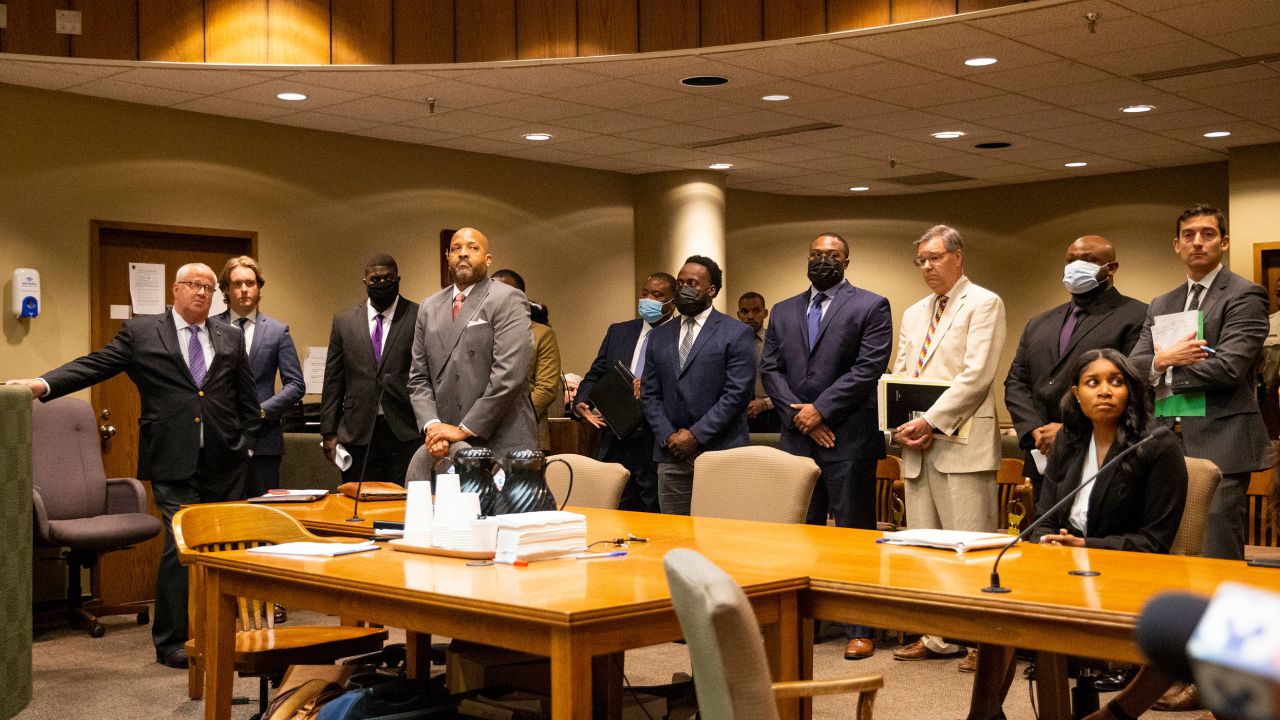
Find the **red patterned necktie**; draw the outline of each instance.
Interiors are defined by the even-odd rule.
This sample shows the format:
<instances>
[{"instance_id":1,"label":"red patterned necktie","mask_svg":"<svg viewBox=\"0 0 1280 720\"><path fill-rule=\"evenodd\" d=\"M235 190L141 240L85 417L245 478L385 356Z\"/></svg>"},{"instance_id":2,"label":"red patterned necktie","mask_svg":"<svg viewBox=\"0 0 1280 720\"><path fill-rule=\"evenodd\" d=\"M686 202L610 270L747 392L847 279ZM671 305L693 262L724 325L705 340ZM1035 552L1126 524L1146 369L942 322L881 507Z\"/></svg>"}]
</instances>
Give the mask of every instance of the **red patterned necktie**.
<instances>
[{"instance_id":1,"label":"red patterned necktie","mask_svg":"<svg viewBox=\"0 0 1280 720\"><path fill-rule=\"evenodd\" d=\"M452 315L455 322L466 296L462 293L458 293L455 297L452 306Z\"/></svg>"},{"instance_id":2,"label":"red patterned necktie","mask_svg":"<svg viewBox=\"0 0 1280 720\"><path fill-rule=\"evenodd\" d=\"M948 300L947 296L940 296L937 301L935 312L932 318L919 354L917 360L914 377L920 376L926 361L933 340L933 336L937 329L940 319L944 312Z\"/></svg>"}]
</instances>

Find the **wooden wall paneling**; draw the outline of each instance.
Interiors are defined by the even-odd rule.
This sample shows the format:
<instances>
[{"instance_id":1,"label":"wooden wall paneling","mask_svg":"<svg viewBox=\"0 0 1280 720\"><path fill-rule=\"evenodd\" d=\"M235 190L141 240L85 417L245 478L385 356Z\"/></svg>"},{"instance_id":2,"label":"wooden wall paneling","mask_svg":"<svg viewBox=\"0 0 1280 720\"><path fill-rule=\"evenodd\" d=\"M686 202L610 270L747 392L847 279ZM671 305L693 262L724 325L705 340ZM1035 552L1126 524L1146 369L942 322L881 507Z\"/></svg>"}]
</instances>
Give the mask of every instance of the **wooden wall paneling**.
<instances>
[{"instance_id":1,"label":"wooden wall paneling","mask_svg":"<svg viewBox=\"0 0 1280 720\"><path fill-rule=\"evenodd\" d=\"M517 59L516 27L516 11L515 0L457 0L455 7L455 54L457 62L473 62Z\"/></svg>"},{"instance_id":2,"label":"wooden wall paneling","mask_svg":"<svg viewBox=\"0 0 1280 720\"><path fill-rule=\"evenodd\" d=\"M698 47L700 40L701 17L699 0L639 0L638 10L639 38L639 52L649 52L693 48Z\"/></svg>"},{"instance_id":3,"label":"wooden wall paneling","mask_svg":"<svg viewBox=\"0 0 1280 720\"><path fill-rule=\"evenodd\" d=\"M394 62L407 64L454 63L454 0L394 0L393 7L394 42Z\"/></svg>"},{"instance_id":4,"label":"wooden wall paneling","mask_svg":"<svg viewBox=\"0 0 1280 720\"><path fill-rule=\"evenodd\" d=\"M55 10L70 9L70 0L4 0L8 6L7 13L8 27L1 37L0 52L65 57L70 55L70 36L56 34L55 29Z\"/></svg>"},{"instance_id":5,"label":"wooden wall paneling","mask_svg":"<svg viewBox=\"0 0 1280 720\"><path fill-rule=\"evenodd\" d=\"M73 57L121 60L138 60L138 47L137 0L73 0L73 9L82 12L82 34L71 38L71 49Z\"/></svg>"},{"instance_id":6,"label":"wooden wall paneling","mask_svg":"<svg viewBox=\"0 0 1280 720\"><path fill-rule=\"evenodd\" d=\"M957 13L962 13L971 12L1018 4L1026 0L957 0Z\"/></svg>"},{"instance_id":7,"label":"wooden wall paneling","mask_svg":"<svg viewBox=\"0 0 1280 720\"><path fill-rule=\"evenodd\" d=\"M831 32L887 25L890 21L890 0L827 0L827 31Z\"/></svg>"},{"instance_id":8,"label":"wooden wall paneling","mask_svg":"<svg viewBox=\"0 0 1280 720\"><path fill-rule=\"evenodd\" d=\"M267 14L267 62L274 64L326 64L331 62L330 33L330 0L268 0Z\"/></svg>"},{"instance_id":9,"label":"wooden wall paneling","mask_svg":"<svg viewBox=\"0 0 1280 720\"><path fill-rule=\"evenodd\" d=\"M138 0L138 15L139 59L146 61L201 62L205 60L204 7L203 0Z\"/></svg>"},{"instance_id":10,"label":"wooden wall paneling","mask_svg":"<svg viewBox=\"0 0 1280 720\"><path fill-rule=\"evenodd\" d=\"M267 62L267 0L205 0L204 28L205 32L205 61L212 63L250 63L261 64Z\"/></svg>"},{"instance_id":11,"label":"wooden wall paneling","mask_svg":"<svg viewBox=\"0 0 1280 720\"><path fill-rule=\"evenodd\" d=\"M517 50L519 59L528 59L560 57L572 57L578 54L578 18L575 0L517 0L516 9Z\"/></svg>"},{"instance_id":12,"label":"wooden wall paneling","mask_svg":"<svg viewBox=\"0 0 1280 720\"><path fill-rule=\"evenodd\" d=\"M707 47L760 41L763 37L762 14L762 0L702 0L701 9L701 27L700 46Z\"/></svg>"},{"instance_id":13,"label":"wooden wall paneling","mask_svg":"<svg viewBox=\"0 0 1280 720\"><path fill-rule=\"evenodd\" d=\"M954 15L957 11L957 0L891 0L891 23L900 23Z\"/></svg>"},{"instance_id":14,"label":"wooden wall paneling","mask_svg":"<svg viewBox=\"0 0 1280 720\"><path fill-rule=\"evenodd\" d=\"M332 24L332 64L388 64L392 62L393 23L392 0L331 0Z\"/></svg>"},{"instance_id":15,"label":"wooden wall paneling","mask_svg":"<svg viewBox=\"0 0 1280 720\"><path fill-rule=\"evenodd\" d=\"M766 40L797 37L822 34L826 32L826 0L763 0L763 35Z\"/></svg>"},{"instance_id":16,"label":"wooden wall paneling","mask_svg":"<svg viewBox=\"0 0 1280 720\"><path fill-rule=\"evenodd\" d=\"M578 0L578 55L585 56L634 53L638 51L638 9L636 0ZM672 0L671 5L678 4Z\"/></svg>"}]
</instances>

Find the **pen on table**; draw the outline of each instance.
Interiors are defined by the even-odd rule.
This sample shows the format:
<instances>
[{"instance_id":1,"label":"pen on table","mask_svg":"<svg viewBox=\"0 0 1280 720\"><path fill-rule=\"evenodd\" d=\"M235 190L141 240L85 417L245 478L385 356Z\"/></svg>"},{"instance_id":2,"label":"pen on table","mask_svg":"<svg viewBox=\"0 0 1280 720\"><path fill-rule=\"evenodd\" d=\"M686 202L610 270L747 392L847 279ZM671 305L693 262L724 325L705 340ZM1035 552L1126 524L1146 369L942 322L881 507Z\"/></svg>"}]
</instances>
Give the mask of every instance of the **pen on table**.
<instances>
[{"instance_id":1,"label":"pen on table","mask_svg":"<svg viewBox=\"0 0 1280 720\"><path fill-rule=\"evenodd\" d=\"M578 553L575 557L578 559L589 559L615 557L627 556L627 551L619 550L620 551L615 551L595 553L589 552Z\"/></svg>"}]
</instances>

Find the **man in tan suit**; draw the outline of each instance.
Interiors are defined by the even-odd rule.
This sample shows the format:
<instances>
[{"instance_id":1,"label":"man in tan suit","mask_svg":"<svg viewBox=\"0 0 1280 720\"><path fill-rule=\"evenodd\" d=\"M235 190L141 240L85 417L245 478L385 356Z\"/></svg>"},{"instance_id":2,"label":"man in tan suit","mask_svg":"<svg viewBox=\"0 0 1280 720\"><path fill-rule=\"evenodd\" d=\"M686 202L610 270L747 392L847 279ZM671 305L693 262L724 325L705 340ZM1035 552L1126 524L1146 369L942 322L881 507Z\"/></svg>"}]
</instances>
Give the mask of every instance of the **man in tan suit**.
<instances>
[{"instance_id":1,"label":"man in tan suit","mask_svg":"<svg viewBox=\"0 0 1280 720\"><path fill-rule=\"evenodd\" d=\"M971 282L964 274L963 240L957 230L938 224L916 241L916 263L932 293L906 309L902 320L893 375L945 381L952 384L922 416L897 428L893 437L901 446L910 527L992 532L996 526L996 476L1001 452L994 389L997 365L1005 338L1005 309L999 296ZM958 654L963 648L926 635L919 641L895 651L895 659L916 660Z\"/></svg>"}]
</instances>

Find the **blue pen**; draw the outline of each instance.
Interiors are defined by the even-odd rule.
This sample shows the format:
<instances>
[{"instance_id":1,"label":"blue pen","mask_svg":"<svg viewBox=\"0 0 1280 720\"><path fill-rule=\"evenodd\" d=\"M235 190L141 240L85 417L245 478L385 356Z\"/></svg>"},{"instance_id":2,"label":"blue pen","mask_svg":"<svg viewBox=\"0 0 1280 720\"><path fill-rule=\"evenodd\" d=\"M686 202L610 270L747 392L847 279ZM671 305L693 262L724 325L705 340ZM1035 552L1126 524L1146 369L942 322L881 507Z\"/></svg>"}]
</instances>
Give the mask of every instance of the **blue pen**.
<instances>
[{"instance_id":1,"label":"blue pen","mask_svg":"<svg viewBox=\"0 0 1280 720\"><path fill-rule=\"evenodd\" d=\"M1201 348L1207 353L1212 354L1216 354L1216 350L1212 347L1206 345Z\"/></svg>"},{"instance_id":2,"label":"blue pen","mask_svg":"<svg viewBox=\"0 0 1280 720\"><path fill-rule=\"evenodd\" d=\"M578 559L591 559L600 558L619 557L627 555L627 551L618 550L620 551L602 552L598 553L586 552L580 553L575 556Z\"/></svg>"}]
</instances>

